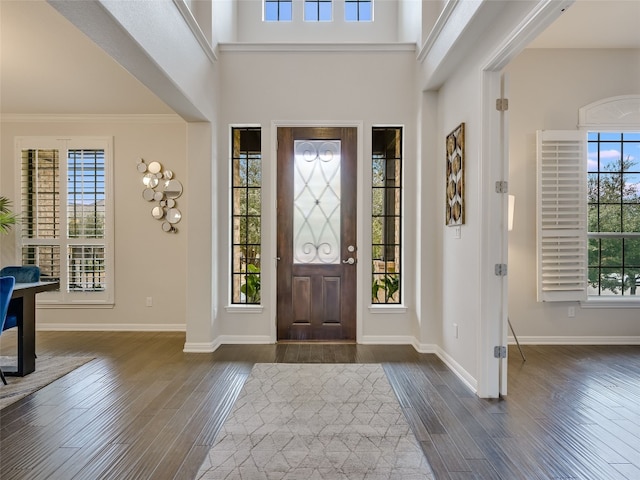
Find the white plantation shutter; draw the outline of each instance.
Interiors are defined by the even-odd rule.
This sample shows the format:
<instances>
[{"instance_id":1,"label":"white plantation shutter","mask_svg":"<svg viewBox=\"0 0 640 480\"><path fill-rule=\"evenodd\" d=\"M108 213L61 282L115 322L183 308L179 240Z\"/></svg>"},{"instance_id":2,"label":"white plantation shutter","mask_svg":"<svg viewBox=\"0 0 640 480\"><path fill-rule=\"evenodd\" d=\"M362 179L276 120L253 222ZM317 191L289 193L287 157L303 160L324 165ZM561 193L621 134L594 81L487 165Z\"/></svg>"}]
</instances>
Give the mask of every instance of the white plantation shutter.
<instances>
[{"instance_id":1,"label":"white plantation shutter","mask_svg":"<svg viewBox=\"0 0 640 480\"><path fill-rule=\"evenodd\" d=\"M579 301L586 300L587 236L587 186L586 131L537 131L537 291L538 301Z\"/></svg>"}]
</instances>

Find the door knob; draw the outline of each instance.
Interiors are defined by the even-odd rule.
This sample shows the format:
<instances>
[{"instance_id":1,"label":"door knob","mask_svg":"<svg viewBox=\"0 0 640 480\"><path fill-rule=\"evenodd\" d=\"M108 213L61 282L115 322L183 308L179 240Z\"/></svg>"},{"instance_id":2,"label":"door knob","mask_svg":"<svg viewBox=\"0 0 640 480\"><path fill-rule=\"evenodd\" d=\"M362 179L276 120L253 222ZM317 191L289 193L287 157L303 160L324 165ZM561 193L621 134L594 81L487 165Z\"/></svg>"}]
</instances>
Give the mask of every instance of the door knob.
<instances>
[{"instance_id":1,"label":"door knob","mask_svg":"<svg viewBox=\"0 0 640 480\"><path fill-rule=\"evenodd\" d=\"M352 265L356 263L356 261L353 257L349 257L348 259L342 261L343 264L347 264Z\"/></svg>"}]
</instances>

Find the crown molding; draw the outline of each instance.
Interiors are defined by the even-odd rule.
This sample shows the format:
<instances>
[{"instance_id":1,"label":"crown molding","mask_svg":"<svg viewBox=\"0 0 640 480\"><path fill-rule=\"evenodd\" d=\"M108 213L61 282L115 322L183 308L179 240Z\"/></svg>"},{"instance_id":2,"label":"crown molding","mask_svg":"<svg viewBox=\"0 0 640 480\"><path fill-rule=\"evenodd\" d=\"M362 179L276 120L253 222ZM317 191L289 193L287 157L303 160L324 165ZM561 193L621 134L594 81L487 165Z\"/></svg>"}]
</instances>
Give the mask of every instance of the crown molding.
<instances>
[{"instance_id":1,"label":"crown molding","mask_svg":"<svg viewBox=\"0 0 640 480\"><path fill-rule=\"evenodd\" d=\"M177 114L0 114L0 122L5 123L142 123L185 123L185 120Z\"/></svg>"}]
</instances>

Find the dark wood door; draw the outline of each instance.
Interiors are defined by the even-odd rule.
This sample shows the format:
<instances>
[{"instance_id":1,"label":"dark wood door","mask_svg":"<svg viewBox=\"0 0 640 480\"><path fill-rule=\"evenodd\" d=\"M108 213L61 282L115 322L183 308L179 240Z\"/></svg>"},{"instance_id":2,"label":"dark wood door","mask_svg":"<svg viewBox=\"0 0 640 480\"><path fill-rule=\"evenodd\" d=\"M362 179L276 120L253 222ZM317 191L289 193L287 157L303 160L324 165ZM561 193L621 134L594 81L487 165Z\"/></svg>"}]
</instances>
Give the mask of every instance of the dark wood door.
<instances>
[{"instance_id":1,"label":"dark wood door","mask_svg":"<svg viewBox=\"0 0 640 480\"><path fill-rule=\"evenodd\" d=\"M277 320L278 340L356 340L356 241L357 129L352 127L297 127L293 128L278 128L277 241L278 254L277 289Z\"/></svg>"}]
</instances>

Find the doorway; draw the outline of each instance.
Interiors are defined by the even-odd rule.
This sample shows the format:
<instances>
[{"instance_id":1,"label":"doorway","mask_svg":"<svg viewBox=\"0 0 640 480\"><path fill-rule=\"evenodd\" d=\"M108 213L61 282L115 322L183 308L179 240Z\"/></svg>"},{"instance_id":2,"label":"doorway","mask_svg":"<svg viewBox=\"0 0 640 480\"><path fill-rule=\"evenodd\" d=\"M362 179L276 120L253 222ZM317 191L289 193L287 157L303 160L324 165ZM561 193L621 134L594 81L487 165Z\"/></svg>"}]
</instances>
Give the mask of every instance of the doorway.
<instances>
[{"instance_id":1,"label":"doorway","mask_svg":"<svg viewBox=\"0 0 640 480\"><path fill-rule=\"evenodd\" d=\"M279 127L277 131L278 144L277 151L277 340L332 341L356 341L357 244L357 127Z\"/></svg>"}]
</instances>

